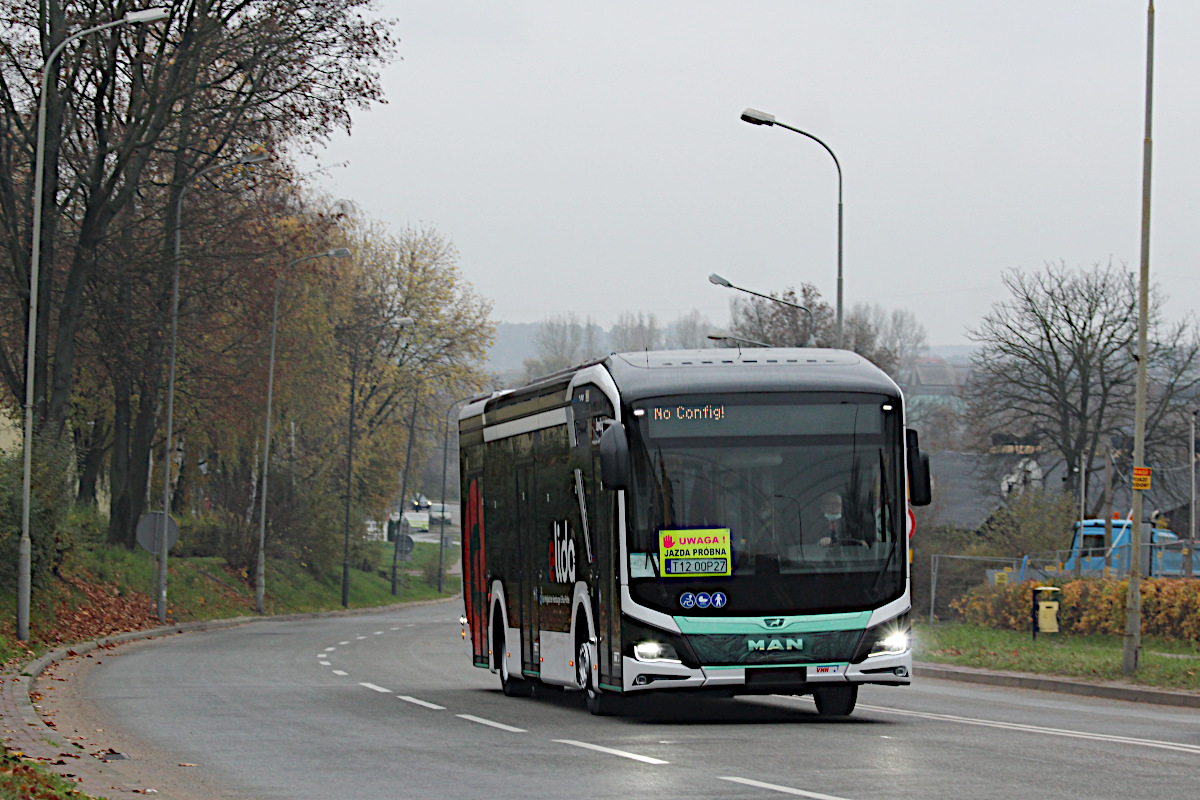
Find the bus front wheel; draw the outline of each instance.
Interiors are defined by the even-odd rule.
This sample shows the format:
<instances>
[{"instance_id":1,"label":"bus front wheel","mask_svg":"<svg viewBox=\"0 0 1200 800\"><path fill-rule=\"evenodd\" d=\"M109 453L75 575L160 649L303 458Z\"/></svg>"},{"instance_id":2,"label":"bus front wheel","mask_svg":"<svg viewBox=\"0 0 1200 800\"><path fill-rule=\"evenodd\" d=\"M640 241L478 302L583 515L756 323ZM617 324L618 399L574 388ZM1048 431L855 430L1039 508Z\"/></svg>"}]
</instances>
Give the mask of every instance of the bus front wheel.
<instances>
[{"instance_id":1,"label":"bus front wheel","mask_svg":"<svg viewBox=\"0 0 1200 800\"><path fill-rule=\"evenodd\" d=\"M856 703L858 688L857 684L841 684L818 687L814 689L813 694L818 714L822 716L849 716L854 709Z\"/></svg>"},{"instance_id":2,"label":"bus front wheel","mask_svg":"<svg viewBox=\"0 0 1200 800\"><path fill-rule=\"evenodd\" d=\"M584 694L587 708L592 715L605 716L615 713L616 699L613 695L602 693L597 686L598 676L592 660L592 651L587 634L586 622L580 617L576 624L577 653L576 662L577 682Z\"/></svg>"}]
</instances>

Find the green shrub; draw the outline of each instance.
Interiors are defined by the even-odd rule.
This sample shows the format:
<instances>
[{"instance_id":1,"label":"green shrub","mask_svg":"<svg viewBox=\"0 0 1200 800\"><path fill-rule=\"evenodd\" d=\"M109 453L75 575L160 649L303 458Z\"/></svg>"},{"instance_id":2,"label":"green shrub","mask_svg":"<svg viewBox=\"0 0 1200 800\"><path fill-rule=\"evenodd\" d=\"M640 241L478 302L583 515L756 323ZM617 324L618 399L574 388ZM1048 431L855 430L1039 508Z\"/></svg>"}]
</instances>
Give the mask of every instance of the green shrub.
<instances>
[{"instance_id":1,"label":"green shrub","mask_svg":"<svg viewBox=\"0 0 1200 800\"><path fill-rule=\"evenodd\" d=\"M1087 579L1062 582L1059 597L1059 626L1064 633L1091 634L1121 634L1124 630L1125 601L1128 581ZM1142 606L1142 634L1200 642L1200 580L1152 578L1142 580L1140 587ZM978 585L950 606L967 622L993 628L1026 631L1031 629L1032 582L998 586Z\"/></svg>"},{"instance_id":2,"label":"green shrub","mask_svg":"<svg viewBox=\"0 0 1200 800\"><path fill-rule=\"evenodd\" d=\"M75 545L72 528L64 524L67 510L72 502L68 481L71 454L69 445L47 437L35 437L31 476L30 508L31 570L32 586L36 589L45 588ZM0 589L15 593L17 585L18 558L22 521L23 489L23 460L19 449L12 452L0 451Z\"/></svg>"}]
</instances>

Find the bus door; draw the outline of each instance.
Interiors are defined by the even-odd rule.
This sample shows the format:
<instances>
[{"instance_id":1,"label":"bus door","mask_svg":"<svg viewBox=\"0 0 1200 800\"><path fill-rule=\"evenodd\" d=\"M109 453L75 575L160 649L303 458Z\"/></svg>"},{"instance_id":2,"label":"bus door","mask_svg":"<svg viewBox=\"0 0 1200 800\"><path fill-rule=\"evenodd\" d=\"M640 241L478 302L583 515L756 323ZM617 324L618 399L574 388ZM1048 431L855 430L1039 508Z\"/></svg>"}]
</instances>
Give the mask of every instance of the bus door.
<instances>
[{"instance_id":1,"label":"bus door","mask_svg":"<svg viewBox=\"0 0 1200 800\"><path fill-rule=\"evenodd\" d=\"M615 494L600 487L600 463L598 446L592 446L592 469L587 477L587 485L589 525L595 559L593 579L593 611L599 642L597 657L600 668L600 681L610 685L621 685L620 675L619 610L620 591L619 544L615 531Z\"/></svg>"},{"instance_id":2,"label":"bus door","mask_svg":"<svg viewBox=\"0 0 1200 800\"><path fill-rule=\"evenodd\" d=\"M532 466L523 466L516 469L517 528L520 545L520 559L519 582L512 590L517 601L515 605L520 615L519 622L510 619L511 624L518 624L522 631L522 668L540 672L538 665L537 645L538 639L538 602L533 595L540 583L537 570L536 558L539 548L532 546L536 541L536 528L533 471Z\"/></svg>"}]
</instances>

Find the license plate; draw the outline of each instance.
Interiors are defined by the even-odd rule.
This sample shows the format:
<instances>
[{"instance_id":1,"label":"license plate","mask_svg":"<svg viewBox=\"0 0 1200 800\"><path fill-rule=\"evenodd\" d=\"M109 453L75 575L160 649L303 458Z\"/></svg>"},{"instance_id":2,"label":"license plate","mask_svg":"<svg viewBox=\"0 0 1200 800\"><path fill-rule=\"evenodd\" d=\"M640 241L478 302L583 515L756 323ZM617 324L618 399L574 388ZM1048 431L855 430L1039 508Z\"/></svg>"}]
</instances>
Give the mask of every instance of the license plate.
<instances>
[{"instance_id":1,"label":"license plate","mask_svg":"<svg viewBox=\"0 0 1200 800\"><path fill-rule=\"evenodd\" d=\"M726 559L721 558L717 559L667 559L666 564L666 575L681 575L712 574L725 575L728 571Z\"/></svg>"}]
</instances>

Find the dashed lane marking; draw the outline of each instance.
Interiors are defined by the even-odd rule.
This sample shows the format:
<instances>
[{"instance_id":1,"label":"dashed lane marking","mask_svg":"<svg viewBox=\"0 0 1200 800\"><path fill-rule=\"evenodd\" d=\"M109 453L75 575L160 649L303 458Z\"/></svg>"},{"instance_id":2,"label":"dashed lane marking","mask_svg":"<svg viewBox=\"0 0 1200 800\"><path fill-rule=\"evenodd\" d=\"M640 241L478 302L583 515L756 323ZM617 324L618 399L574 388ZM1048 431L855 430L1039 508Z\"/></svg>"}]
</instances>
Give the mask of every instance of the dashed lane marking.
<instances>
[{"instance_id":1,"label":"dashed lane marking","mask_svg":"<svg viewBox=\"0 0 1200 800\"><path fill-rule=\"evenodd\" d=\"M409 696L401 695L397 695L398 698L407 702L427 708L435 710L445 710L445 707Z\"/></svg>"},{"instance_id":2,"label":"dashed lane marking","mask_svg":"<svg viewBox=\"0 0 1200 800\"><path fill-rule=\"evenodd\" d=\"M326 653L327 652L335 651L337 647L333 646L329 646L324 649Z\"/></svg>"},{"instance_id":3,"label":"dashed lane marking","mask_svg":"<svg viewBox=\"0 0 1200 800\"><path fill-rule=\"evenodd\" d=\"M392 693L391 690L387 689L371 683L361 682L360 685L375 691L382 693Z\"/></svg>"},{"instance_id":4,"label":"dashed lane marking","mask_svg":"<svg viewBox=\"0 0 1200 800\"><path fill-rule=\"evenodd\" d=\"M348 641L343 641L338 643L340 645L344 646L350 644L350 642Z\"/></svg>"},{"instance_id":5,"label":"dashed lane marking","mask_svg":"<svg viewBox=\"0 0 1200 800\"><path fill-rule=\"evenodd\" d=\"M381 635L385 632L383 631L375 631L373 635Z\"/></svg>"},{"instance_id":6,"label":"dashed lane marking","mask_svg":"<svg viewBox=\"0 0 1200 800\"><path fill-rule=\"evenodd\" d=\"M1105 734L1051 728L1039 726L963 717L951 715L896 709L887 707L859 704L857 708L886 713L972 725L1057 736L1165 749L1196 754L1200 754L1200 745L1144 739Z\"/></svg>"},{"instance_id":7,"label":"dashed lane marking","mask_svg":"<svg viewBox=\"0 0 1200 800\"><path fill-rule=\"evenodd\" d=\"M331 662L327 661L318 661L319 665L324 666L331 666Z\"/></svg>"},{"instance_id":8,"label":"dashed lane marking","mask_svg":"<svg viewBox=\"0 0 1200 800\"><path fill-rule=\"evenodd\" d=\"M661 765L671 763L663 760L593 744L574 740L561 740L553 740L560 743L614 755L650 764Z\"/></svg>"},{"instance_id":9,"label":"dashed lane marking","mask_svg":"<svg viewBox=\"0 0 1200 800\"><path fill-rule=\"evenodd\" d=\"M744 778L729 776L719 776L719 779L745 785L818 800L846 800L846 798L820 793L807 791Z\"/></svg>"},{"instance_id":10,"label":"dashed lane marking","mask_svg":"<svg viewBox=\"0 0 1200 800\"><path fill-rule=\"evenodd\" d=\"M334 675L343 676L347 676L348 674L347 672L340 670L334 670L332 671Z\"/></svg>"},{"instance_id":11,"label":"dashed lane marking","mask_svg":"<svg viewBox=\"0 0 1200 800\"><path fill-rule=\"evenodd\" d=\"M472 715L466 714L457 714L456 716L463 719L503 730L522 733L527 732L526 730Z\"/></svg>"}]
</instances>

